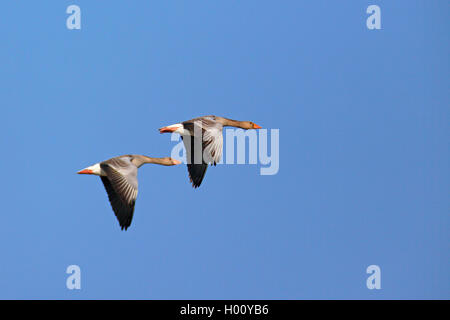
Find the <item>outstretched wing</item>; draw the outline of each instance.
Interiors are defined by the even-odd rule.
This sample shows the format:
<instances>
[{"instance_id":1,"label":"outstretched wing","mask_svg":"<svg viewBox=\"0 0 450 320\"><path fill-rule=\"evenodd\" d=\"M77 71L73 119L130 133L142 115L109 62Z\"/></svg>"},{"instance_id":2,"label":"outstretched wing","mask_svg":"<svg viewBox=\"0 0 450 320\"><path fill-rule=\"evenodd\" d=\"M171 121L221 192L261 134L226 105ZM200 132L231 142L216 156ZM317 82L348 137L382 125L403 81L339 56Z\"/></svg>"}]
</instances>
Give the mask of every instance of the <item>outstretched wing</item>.
<instances>
[{"instance_id":1,"label":"outstretched wing","mask_svg":"<svg viewBox=\"0 0 450 320\"><path fill-rule=\"evenodd\" d=\"M199 187L205 175L208 165L211 164L215 165L221 160L223 146L222 125L214 120L215 116L207 116L190 120L183 122L184 129L188 130L192 136L189 136L182 137L186 150L187 165L189 174L190 180L194 188Z\"/></svg>"},{"instance_id":2,"label":"outstretched wing","mask_svg":"<svg viewBox=\"0 0 450 320\"><path fill-rule=\"evenodd\" d=\"M180 136L183 140L186 150L186 155L187 165L190 181L193 187L195 188L199 187L205 175L208 165L203 159L199 158L195 159L196 150L195 149L196 144L199 140L192 136L184 136L186 137Z\"/></svg>"},{"instance_id":3,"label":"outstretched wing","mask_svg":"<svg viewBox=\"0 0 450 320\"><path fill-rule=\"evenodd\" d=\"M100 164L101 168L106 174L106 176L101 176L101 179L107 192L110 203L122 229L127 230L131 223L133 216L136 198L138 193L137 180L137 167L130 162L122 159L113 158Z\"/></svg>"}]
</instances>

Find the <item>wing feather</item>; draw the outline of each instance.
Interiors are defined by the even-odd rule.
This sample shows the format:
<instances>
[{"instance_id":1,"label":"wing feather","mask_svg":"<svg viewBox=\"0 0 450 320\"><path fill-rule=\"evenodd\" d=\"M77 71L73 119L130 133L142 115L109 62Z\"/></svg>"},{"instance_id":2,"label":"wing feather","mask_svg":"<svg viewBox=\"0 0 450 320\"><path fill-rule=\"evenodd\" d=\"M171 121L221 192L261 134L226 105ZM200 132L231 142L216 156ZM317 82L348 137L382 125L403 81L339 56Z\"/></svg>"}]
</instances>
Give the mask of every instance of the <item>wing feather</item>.
<instances>
[{"instance_id":1,"label":"wing feather","mask_svg":"<svg viewBox=\"0 0 450 320\"><path fill-rule=\"evenodd\" d=\"M223 126L219 122L215 121L215 116L206 116L183 122L184 129L188 130L192 135L189 137L182 137L186 150L187 166L190 180L194 188L199 187L205 175L209 163L215 165L221 160L223 147L223 141L222 130ZM195 149L196 144L201 146L201 155L195 153L200 151Z\"/></svg>"},{"instance_id":2,"label":"wing feather","mask_svg":"<svg viewBox=\"0 0 450 320\"><path fill-rule=\"evenodd\" d=\"M101 179L107 192L110 203L122 229L127 230L131 223L133 216L136 198L138 193L137 184L137 167L131 164L127 166L122 164L118 166L117 160L113 162L104 162L99 165L106 174L106 176L101 176ZM129 175L124 175L113 166L121 169Z\"/></svg>"}]
</instances>

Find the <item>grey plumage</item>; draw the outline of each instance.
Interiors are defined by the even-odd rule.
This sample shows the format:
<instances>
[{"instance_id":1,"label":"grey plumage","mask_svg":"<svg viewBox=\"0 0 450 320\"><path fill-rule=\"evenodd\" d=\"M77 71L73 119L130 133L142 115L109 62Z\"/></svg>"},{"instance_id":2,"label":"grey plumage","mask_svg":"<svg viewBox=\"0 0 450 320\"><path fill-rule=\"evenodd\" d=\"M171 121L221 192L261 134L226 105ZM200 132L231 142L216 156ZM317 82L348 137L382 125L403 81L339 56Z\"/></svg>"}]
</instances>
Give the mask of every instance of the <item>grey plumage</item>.
<instances>
[{"instance_id":1,"label":"grey plumage","mask_svg":"<svg viewBox=\"0 0 450 320\"><path fill-rule=\"evenodd\" d=\"M133 216L136 198L138 193L137 166L132 161L132 156L123 156L121 157L113 158L99 164L100 166L107 176L100 176L107 192L110 203L122 229L127 230L131 223Z\"/></svg>"},{"instance_id":2,"label":"grey plumage","mask_svg":"<svg viewBox=\"0 0 450 320\"><path fill-rule=\"evenodd\" d=\"M133 218L135 204L138 192L138 181L137 176L138 168L147 163L151 163L170 166L182 163L169 157L161 158L153 158L141 155L123 155L96 164L78 172L81 174L90 174L99 175L107 192L110 203L122 230L129 227Z\"/></svg>"},{"instance_id":3,"label":"grey plumage","mask_svg":"<svg viewBox=\"0 0 450 320\"><path fill-rule=\"evenodd\" d=\"M182 138L186 149L187 157L187 166L190 180L194 188L196 188L200 186L204 178L209 163L210 164L216 165L220 160L222 156L223 142L223 138L222 133L223 125L217 121L215 116L205 116L182 122L183 127L190 132L191 136Z\"/></svg>"},{"instance_id":4,"label":"grey plumage","mask_svg":"<svg viewBox=\"0 0 450 320\"><path fill-rule=\"evenodd\" d=\"M216 165L222 159L223 141L223 127L229 126L241 128L246 130L251 129L260 129L261 127L250 121L239 121L211 115L196 118L172 125L160 128L160 133L171 132L175 132L181 135L186 150L187 166L190 180L194 188L199 187L204 177L209 164Z\"/></svg>"}]
</instances>

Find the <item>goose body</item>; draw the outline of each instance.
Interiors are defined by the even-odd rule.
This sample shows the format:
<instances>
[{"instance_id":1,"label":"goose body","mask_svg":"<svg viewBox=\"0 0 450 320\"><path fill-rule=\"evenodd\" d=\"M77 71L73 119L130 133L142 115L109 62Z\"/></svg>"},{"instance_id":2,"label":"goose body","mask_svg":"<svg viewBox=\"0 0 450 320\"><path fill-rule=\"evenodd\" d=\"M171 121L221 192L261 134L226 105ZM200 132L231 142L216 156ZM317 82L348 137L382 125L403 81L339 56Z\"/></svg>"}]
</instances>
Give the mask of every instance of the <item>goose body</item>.
<instances>
[{"instance_id":1,"label":"goose body","mask_svg":"<svg viewBox=\"0 0 450 320\"><path fill-rule=\"evenodd\" d=\"M137 174L138 168L147 163L151 163L170 166L182 163L169 157L163 158L152 158L141 155L123 155L104 161L97 163L78 172L78 174L87 174L100 176L108 195L109 200L113 210L119 222L121 228L126 230L131 224L133 216L135 204L138 192L138 183Z\"/></svg>"},{"instance_id":2,"label":"goose body","mask_svg":"<svg viewBox=\"0 0 450 320\"><path fill-rule=\"evenodd\" d=\"M204 178L208 165L216 165L220 160L222 156L223 144L223 127L230 126L245 129L260 129L261 127L249 121L239 121L211 115L196 118L164 127L159 129L160 133L164 133L168 132L181 134L186 150L187 165L190 181L195 189L200 186Z\"/></svg>"}]
</instances>

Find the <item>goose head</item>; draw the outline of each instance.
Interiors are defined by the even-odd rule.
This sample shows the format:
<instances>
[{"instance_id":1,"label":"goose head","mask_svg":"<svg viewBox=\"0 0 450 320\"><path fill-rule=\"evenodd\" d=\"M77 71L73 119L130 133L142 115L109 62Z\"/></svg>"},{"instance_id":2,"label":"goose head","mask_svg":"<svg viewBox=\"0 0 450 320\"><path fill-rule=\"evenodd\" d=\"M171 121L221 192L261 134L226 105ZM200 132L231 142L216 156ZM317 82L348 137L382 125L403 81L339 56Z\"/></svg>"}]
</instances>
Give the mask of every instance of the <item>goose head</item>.
<instances>
[{"instance_id":1,"label":"goose head","mask_svg":"<svg viewBox=\"0 0 450 320\"><path fill-rule=\"evenodd\" d=\"M258 125L253 122L249 121L241 121L240 126L243 129L247 129L245 130L252 129L261 129L262 127Z\"/></svg>"}]
</instances>

